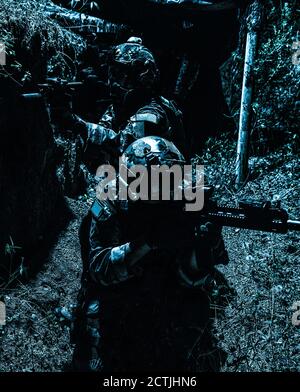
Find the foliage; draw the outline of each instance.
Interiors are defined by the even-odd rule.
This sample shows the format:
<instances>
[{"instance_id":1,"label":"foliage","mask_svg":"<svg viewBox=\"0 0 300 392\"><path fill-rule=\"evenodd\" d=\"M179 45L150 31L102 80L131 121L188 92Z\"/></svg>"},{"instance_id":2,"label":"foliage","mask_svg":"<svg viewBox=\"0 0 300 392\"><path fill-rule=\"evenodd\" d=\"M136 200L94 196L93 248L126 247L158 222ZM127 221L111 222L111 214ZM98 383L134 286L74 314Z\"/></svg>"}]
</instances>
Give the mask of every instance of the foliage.
<instances>
[{"instance_id":1,"label":"foliage","mask_svg":"<svg viewBox=\"0 0 300 392\"><path fill-rule=\"evenodd\" d=\"M275 134L281 131L290 139L298 130L298 114L297 91L299 91L299 79L300 65L293 64L292 57L295 52L294 43L300 40L299 35L297 2L293 0L285 2L277 0L267 0L263 2L264 20L259 35L258 51L255 64L253 111L251 130L256 145L269 142ZM223 66L222 70L224 91L232 114L237 124L239 116L246 33L246 23L242 20L239 45L237 49Z\"/></svg>"},{"instance_id":2,"label":"foliage","mask_svg":"<svg viewBox=\"0 0 300 392\"><path fill-rule=\"evenodd\" d=\"M300 335L299 330L291 322L292 313L291 306L300 299L299 280L299 268L295 268L299 263L299 233L293 232L284 235L229 228L224 228L223 233L230 260L229 265L217 267L227 281L229 286L234 288L236 295L225 295L222 301L213 299L210 306L215 311L214 334L218 341L218 346L227 357L221 370L227 372L245 371L249 372L272 371L299 371L300 347L299 343ZM246 199L280 201L292 219L299 219L299 155L296 154L292 144L286 145L276 151L267 153L262 157L251 157L250 164L252 170L251 179L246 186L237 192L234 188L235 145L233 140L223 135L219 140L209 140L202 156L195 158L197 162L205 165L205 173L208 183L215 186L215 196L219 204L237 206L239 200Z\"/></svg>"},{"instance_id":3,"label":"foliage","mask_svg":"<svg viewBox=\"0 0 300 392\"><path fill-rule=\"evenodd\" d=\"M1 68L1 74L10 74L18 80L22 82L22 78L27 77L31 67L42 58L46 58L46 61L55 58L55 60L60 66L62 76L70 75L74 70L70 67L70 63L78 57L85 47L85 41L73 32L67 29L62 27L55 21L46 16L44 12L48 0L0 0L0 42L5 43L7 56L7 66Z\"/></svg>"},{"instance_id":4,"label":"foliage","mask_svg":"<svg viewBox=\"0 0 300 392\"><path fill-rule=\"evenodd\" d=\"M253 104L253 109L255 113L254 120L254 127L261 129L268 128L293 130L297 130L297 91L299 91L300 83L299 76L300 66L293 64L292 58L293 52L293 43L300 39L297 35L297 15L295 2L281 2L279 8L275 1L268 0L265 6L266 18L267 20L262 32L262 36L258 52L255 73L256 84L255 97Z\"/></svg>"}]
</instances>

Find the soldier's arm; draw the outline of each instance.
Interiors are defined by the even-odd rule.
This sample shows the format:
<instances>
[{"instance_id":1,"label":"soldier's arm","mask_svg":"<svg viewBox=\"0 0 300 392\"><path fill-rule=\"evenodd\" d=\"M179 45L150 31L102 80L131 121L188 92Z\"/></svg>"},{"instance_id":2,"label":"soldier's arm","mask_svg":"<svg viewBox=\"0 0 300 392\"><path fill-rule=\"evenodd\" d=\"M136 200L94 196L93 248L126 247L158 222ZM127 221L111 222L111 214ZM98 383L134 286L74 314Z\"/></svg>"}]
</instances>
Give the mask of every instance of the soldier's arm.
<instances>
[{"instance_id":1,"label":"soldier's arm","mask_svg":"<svg viewBox=\"0 0 300 392\"><path fill-rule=\"evenodd\" d=\"M105 286L119 283L129 279L134 276L133 268L146 254L150 252L152 248L144 241L142 237L133 241L125 243L121 243L121 239L119 225L116 217L112 216L107 219L99 219L93 218L91 226L90 237L89 273L95 282Z\"/></svg>"},{"instance_id":2,"label":"soldier's arm","mask_svg":"<svg viewBox=\"0 0 300 392\"><path fill-rule=\"evenodd\" d=\"M65 105L58 106L53 104L50 111L51 117L51 121L55 124L59 126L60 130L64 132L68 130L75 134L80 136L83 142L84 149L86 149L89 144L93 144L95 147L100 146L104 149L106 144L114 145L114 144L118 145L118 136L116 132L110 127L105 126L106 122L104 121L99 124L92 123L84 120L79 116L73 113L69 107Z\"/></svg>"},{"instance_id":3,"label":"soldier's arm","mask_svg":"<svg viewBox=\"0 0 300 392\"><path fill-rule=\"evenodd\" d=\"M107 145L110 149L113 141L116 150L117 150L120 156L125 150L134 140L147 136L154 135L168 138L170 125L164 111L158 106L153 105L146 106L139 110L135 115L131 116L127 123L119 133L115 133L112 129L106 128L102 129L101 125L97 125L88 123L85 131L86 137L86 149L92 149L95 145L103 146Z\"/></svg>"},{"instance_id":4,"label":"soldier's arm","mask_svg":"<svg viewBox=\"0 0 300 392\"><path fill-rule=\"evenodd\" d=\"M127 146L137 139L145 136L159 134L160 128L161 130L159 118L151 113L143 113L132 116L125 127L118 133L109 127L85 121L76 114L68 113L64 113L60 118L56 118L56 123L59 123L60 127L64 129L70 129L74 133L80 135L84 144L84 150L88 150L92 151L98 148L112 150L113 147L120 155L125 150Z\"/></svg>"},{"instance_id":5,"label":"soldier's arm","mask_svg":"<svg viewBox=\"0 0 300 392\"><path fill-rule=\"evenodd\" d=\"M105 144L107 141L116 139L117 133L113 130L100 124L97 124L86 121L77 115L69 112L67 112L62 115L58 121L60 126L65 129L69 129L75 133L81 136L85 144L90 143L101 146Z\"/></svg>"}]
</instances>

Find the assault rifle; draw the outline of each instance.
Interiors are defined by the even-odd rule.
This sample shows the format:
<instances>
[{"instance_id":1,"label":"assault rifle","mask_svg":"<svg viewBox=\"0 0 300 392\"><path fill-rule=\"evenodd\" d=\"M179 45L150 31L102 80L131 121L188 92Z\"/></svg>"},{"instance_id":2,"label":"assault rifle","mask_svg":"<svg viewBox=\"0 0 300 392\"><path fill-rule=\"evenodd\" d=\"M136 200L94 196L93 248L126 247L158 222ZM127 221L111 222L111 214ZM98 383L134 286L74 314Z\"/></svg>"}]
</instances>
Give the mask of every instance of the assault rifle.
<instances>
[{"instance_id":1,"label":"assault rifle","mask_svg":"<svg viewBox=\"0 0 300 392\"><path fill-rule=\"evenodd\" d=\"M148 215L155 219L159 219L163 216L165 220L171 219L176 226L177 218L183 225L187 222L191 223L194 227L200 224L210 222L218 226L224 226L275 233L281 234L285 234L289 231L300 231L300 220L295 220L289 219L288 213L280 205L280 200L273 203L269 201L260 201L248 199L241 200L238 207L232 207L219 205L211 198L214 190L214 186L204 186L204 196L205 200L203 209L198 211L187 211L185 207L186 200L161 201L157 204L144 204L142 211L144 212L148 210ZM93 205L92 210L95 216L103 209L102 202L96 199ZM137 200L133 203L142 203L142 200Z\"/></svg>"},{"instance_id":2,"label":"assault rifle","mask_svg":"<svg viewBox=\"0 0 300 392\"><path fill-rule=\"evenodd\" d=\"M280 201L273 203L269 201L260 201L248 199L244 199L239 202L239 206L237 208L225 206L219 206L213 203L208 203L207 208L204 204L204 208L199 212L200 216L212 223L222 226L226 226L268 232L272 232L280 234L285 234L289 231L300 231L300 220L295 220L289 219L287 211L281 208ZM213 187L205 187L205 193L210 197L213 191Z\"/></svg>"},{"instance_id":3,"label":"assault rifle","mask_svg":"<svg viewBox=\"0 0 300 392\"><path fill-rule=\"evenodd\" d=\"M88 88L92 88L97 90L97 96L102 97L108 97L108 89L105 83L99 80L96 75L89 75L85 81L73 81L69 82L66 80L59 78L46 78L45 83L37 84L37 91L28 93L23 93L22 96L25 100L39 99L50 94L55 95L59 97L66 94L70 96L79 92L84 87ZM101 99L101 101L106 101L110 104L111 99Z\"/></svg>"}]
</instances>

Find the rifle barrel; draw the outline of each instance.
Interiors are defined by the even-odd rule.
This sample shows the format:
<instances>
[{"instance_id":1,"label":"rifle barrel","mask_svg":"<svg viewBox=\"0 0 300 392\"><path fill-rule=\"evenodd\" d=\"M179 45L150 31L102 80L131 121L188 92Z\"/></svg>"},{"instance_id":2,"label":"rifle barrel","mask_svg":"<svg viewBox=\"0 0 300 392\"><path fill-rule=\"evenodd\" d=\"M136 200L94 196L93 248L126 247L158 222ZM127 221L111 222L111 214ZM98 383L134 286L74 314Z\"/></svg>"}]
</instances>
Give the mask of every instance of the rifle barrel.
<instances>
[{"instance_id":1,"label":"rifle barrel","mask_svg":"<svg viewBox=\"0 0 300 392\"><path fill-rule=\"evenodd\" d=\"M300 220L289 220L285 218L286 214L284 210L281 210L281 215L274 216L267 214L267 216L263 210L260 214L254 211L255 214L249 215L249 211L246 211L240 208L237 209L229 207L220 207L213 211L208 211L208 218L214 223L224 226L234 227L246 229L285 234L289 231L300 231Z\"/></svg>"},{"instance_id":2,"label":"rifle barrel","mask_svg":"<svg viewBox=\"0 0 300 392\"><path fill-rule=\"evenodd\" d=\"M287 222L288 230L300 231L300 221L294 220L288 220Z\"/></svg>"},{"instance_id":3,"label":"rifle barrel","mask_svg":"<svg viewBox=\"0 0 300 392\"><path fill-rule=\"evenodd\" d=\"M32 101L33 100L40 99L42 98L42 94L38 93L23 93L25 94L21 94L21 98L25 98L24 99Z\"/></svg>"}]
</instances>

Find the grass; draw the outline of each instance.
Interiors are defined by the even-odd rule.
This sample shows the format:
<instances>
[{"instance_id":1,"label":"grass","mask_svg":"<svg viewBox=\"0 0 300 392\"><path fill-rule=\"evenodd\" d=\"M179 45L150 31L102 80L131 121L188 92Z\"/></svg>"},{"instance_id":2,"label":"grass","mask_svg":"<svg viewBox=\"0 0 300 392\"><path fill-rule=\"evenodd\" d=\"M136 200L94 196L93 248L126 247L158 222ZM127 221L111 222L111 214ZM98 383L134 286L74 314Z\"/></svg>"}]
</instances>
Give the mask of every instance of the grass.
<instances>
[{"instance_id":1,"label":"grass","mask_svg":"<svg viewBox=\"0 0 300 392\"><path fill-rule=\"evenodd\" d=\"M6 325L0 328L0 371L22 371L26 372L39 371L62 371L66 365L71 359L73 347L70 343L69 329L59 322L54 313L55 306L68 306L76 301L76 297L79 289L81 267L80 256L80 248L77 235L80 222L86 210L86 206L82 203L69 200L70 206L77 218L70 223L66 231L62 232L56 244L50 253L48 261L35 277L25 283L20 280L20 275L15 275L15 285L11 288L0 289L0 298L5 301L7 318Z\"/></svg>"},{"instance_id":2,"label":"grass","mask_svg":"<svg viewBox=\"0 0 300 392\"><path fill-rule=\"evenodd\" d=\"M236 290L236 295L221 308L212 303L212 307L215 312L214 331L219 347L228 355L221 371L244 371L248 372L259 371L300 371L300 330L292 324L292 304L300 299L299 281L300 277L300 260L299 233L291 232L285 235L227 228L223 231L230 258L230 265L218 267L228 282ZM219 202L234 205L242 198L280 200L292 219L299 218L300 197L299 180L299 155L295 154L293 146L285 146L278 150L264 155L251 158L253 178L242 190L236 192L234 188L234 173L235 153L234 142L224 138L215 143L209 142L205 155L198 158L199 162L205 164L207 180L216 186L216 196Z\"/></svg>"}]
</instances>

